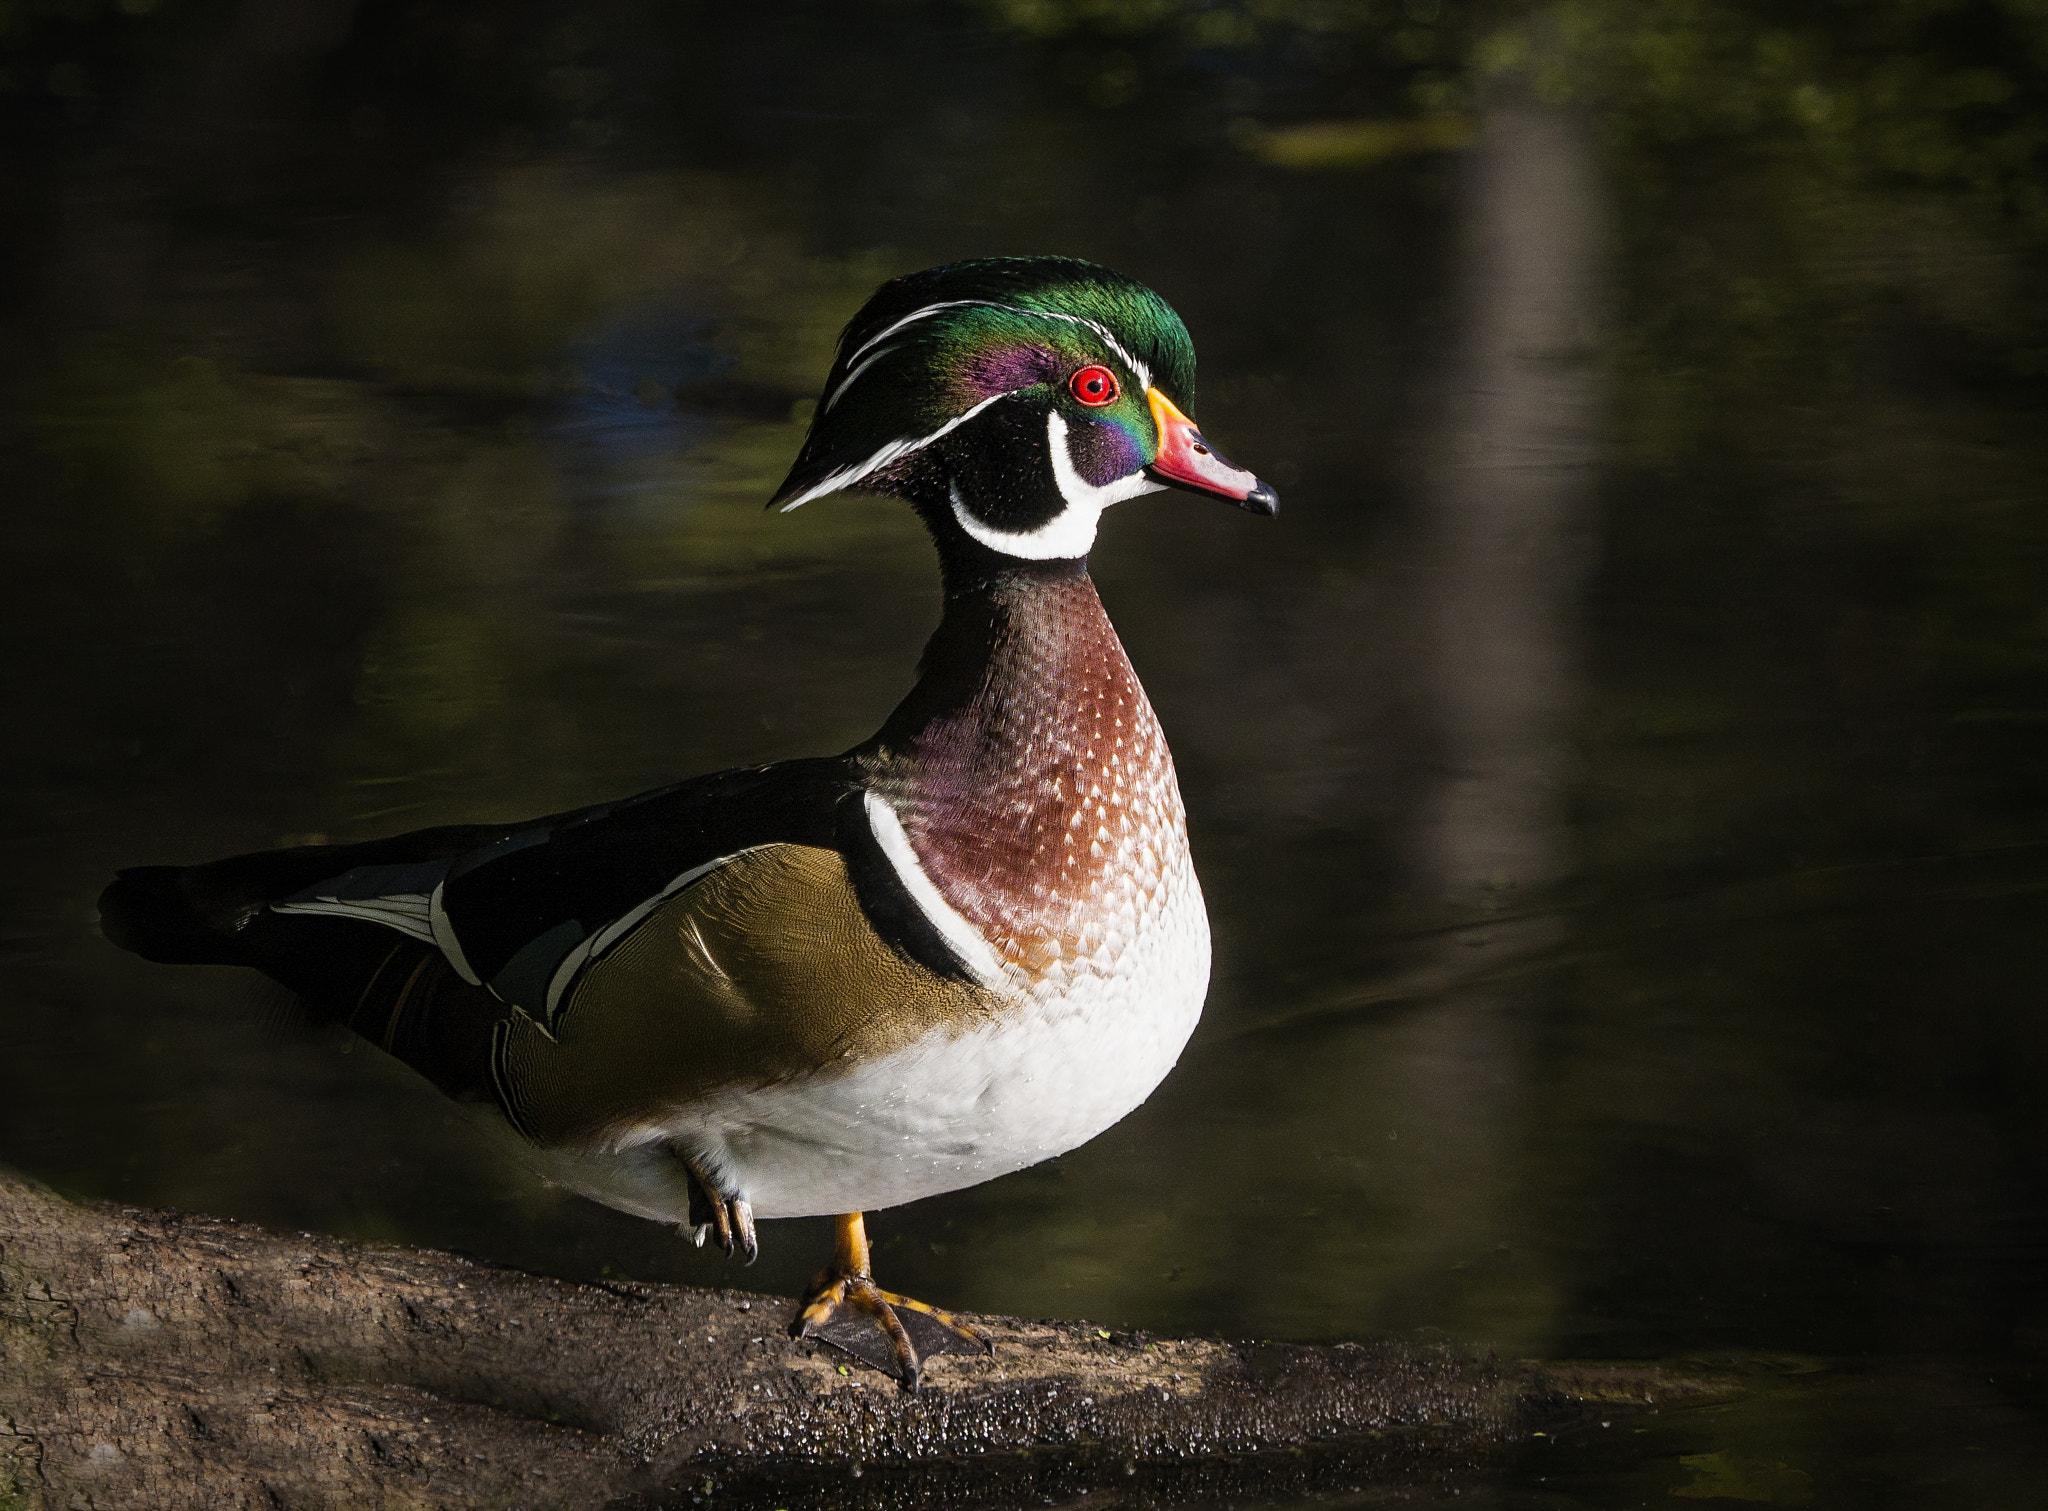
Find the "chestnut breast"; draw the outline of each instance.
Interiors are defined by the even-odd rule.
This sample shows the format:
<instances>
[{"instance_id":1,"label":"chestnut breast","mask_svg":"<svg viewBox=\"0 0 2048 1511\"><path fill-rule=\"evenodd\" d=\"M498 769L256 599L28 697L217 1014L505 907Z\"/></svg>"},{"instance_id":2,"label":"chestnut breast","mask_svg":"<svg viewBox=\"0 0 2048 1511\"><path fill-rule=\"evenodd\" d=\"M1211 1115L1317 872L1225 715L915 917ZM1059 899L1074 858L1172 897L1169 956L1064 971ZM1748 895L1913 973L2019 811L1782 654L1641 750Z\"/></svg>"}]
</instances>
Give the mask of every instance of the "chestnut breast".
<instances>
[{"instance_id":1,"label":"chestnut breast","mask_svg":"<svg viewBox=\"0 0 2048 1511\"><path fill-rule=\"evenodd\" d=\"M1106 969L1162 906L1161 890L1188 872L1184 812L1164 734L1088 577L1080 573L995 595L976 647L982 674L958 680L951 706L934 707L887 752L874 783L895 808L923 867L947 900L979 929L995 950L1034 979L1090 962Z\"/></svg>"}]
</instances>

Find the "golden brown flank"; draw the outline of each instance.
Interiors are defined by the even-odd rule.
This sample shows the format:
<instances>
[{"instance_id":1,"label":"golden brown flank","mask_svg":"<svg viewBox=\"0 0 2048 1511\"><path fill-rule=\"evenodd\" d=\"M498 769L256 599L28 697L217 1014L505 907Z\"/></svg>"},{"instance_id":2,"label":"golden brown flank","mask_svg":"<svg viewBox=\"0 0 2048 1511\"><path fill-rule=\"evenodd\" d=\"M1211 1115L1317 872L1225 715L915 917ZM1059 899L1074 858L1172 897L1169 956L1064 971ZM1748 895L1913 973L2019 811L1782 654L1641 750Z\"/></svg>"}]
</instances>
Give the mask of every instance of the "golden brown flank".
<instances>
[{"instance_id":1,"label":"golden brown flank","mask_svg":"<svg viewBox=\"0 0 2048 1511\"><path fill-rule=\"evenodd\" d=\"M658 907L634 932L585 970L551 1036L540 1024L520 1014L510 1021L501 1064L512 1113L525 1131L542 1145L602 1141L722 1087L770 1085L898 1050L942 1024L968 1029L998 1011L997 998L977 987L937 976L893 951L868 923L837 851L779 843L744 853Z\"/></svg>"}]
</instances>

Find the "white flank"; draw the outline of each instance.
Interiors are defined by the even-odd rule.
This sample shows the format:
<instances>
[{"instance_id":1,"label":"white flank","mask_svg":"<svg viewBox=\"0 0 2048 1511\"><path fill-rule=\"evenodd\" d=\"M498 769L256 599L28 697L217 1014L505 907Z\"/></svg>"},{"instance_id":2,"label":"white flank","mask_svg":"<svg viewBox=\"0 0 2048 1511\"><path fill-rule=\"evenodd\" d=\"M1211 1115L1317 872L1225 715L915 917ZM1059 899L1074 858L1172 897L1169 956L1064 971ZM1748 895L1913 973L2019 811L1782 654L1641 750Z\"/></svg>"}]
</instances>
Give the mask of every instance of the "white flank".
<instances>
[{"instance_id":1,"label":"white flank","mask_svg":"<svg viewBox=\"0 0 2048 1511\"><path fill-rule=\"evenodd\" d=\"M955 483L950 485L951 506L957 522L968 535L990 549L1015 557L1033 560L1058 560L1084 557L1093 546L1102 511L1111 504L1164 489L1141 471L1099 486L1088 483L1074 468L1068 443L1068 425L1056 409L1048 414L1048 454L1055 481L1068 507L1037 530L1019 532L1003 531L972 516Z\"/></svg>"},{"instance_id":2,"label":"white flank","mask_svg":"<svg viewBox=\"0 0 2048 1511\"><path fill-rule=\"evenodd\" d=\"M895 1205L982 1182L1072 1149L1108 1127L1141 1103L1174 1064L1199 1018L1210 966L1206 915L1183 840L1177 831L1165 837L1164 875L1155 890L1127 889L1110 931L1116 943L1020 993L1000 993L1010 1005L991 1018L940 1027L887 1057L768 1085L725 1088L600 1145L527 1152L554 1179L623 1210L670 1223L687 1223L690 1194L674 1151L690 1153L722 1184L748 1198L758 1218L830 1214ZM871 818L879 840L892 826L888 818Z\"/></svg>"},{"instance_id":3,"label":"white flank","mask_svg":"<svg viewBox=\"0 0 2048 1511\"><path fill-rule=\"evenodd\" d=\"M979 930L947 902L922 866L894 810L872 790L864 794L865 808L874 836L908 892L929 921L966 965L989 987L1003 985L1008 977L1001 961Z\"/></svg>"}]
</instances>

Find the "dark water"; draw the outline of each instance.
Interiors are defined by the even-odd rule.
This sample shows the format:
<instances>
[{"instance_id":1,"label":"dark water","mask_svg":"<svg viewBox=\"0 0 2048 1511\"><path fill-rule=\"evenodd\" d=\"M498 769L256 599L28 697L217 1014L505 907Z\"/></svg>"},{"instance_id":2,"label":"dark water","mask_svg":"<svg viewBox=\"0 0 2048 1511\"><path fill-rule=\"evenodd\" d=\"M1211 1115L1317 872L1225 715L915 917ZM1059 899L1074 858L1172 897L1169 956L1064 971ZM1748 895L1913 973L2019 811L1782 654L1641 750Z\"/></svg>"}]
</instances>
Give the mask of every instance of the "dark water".
<instances>
[{"instance_id":1,"label":"dark water","mask_svg":"<svg viewBox=\"0 0 2048 1511\"><path fill-rule=\"evenodd\" d=\"M1180 1068L1143 1110L1062 1161L872 1220L887 1283L959 1307L1286 1339L1420 1329L1505 1355L1741 1360L1752 1399L1546 1441L1462 1495L1509 1507L1667 1505L1667 1497L1825 1506L2018 1506L2048 1493L2048 1097L2048 292L2038 25L1996 6L1796 13L1579 4L1504 33L1453 6L1343 12L1177 7L1063 28L1076 9L308 4L76 7L0 31L5 267L5 891L0 982L0 1157L70 1192L462 1250L555 1273L725 1283L731 1272L663 1231L539 1186L410 1074L363 1048L278 1034L235 972L149 968L97 940L91 901L114 867L556 810L726 765L840 748L867 734L904 688L937 600L926 544L906 514L853 497L766 516L838 326L878 278L962 254L1062 250L1139 274L1178 304L1202 352L1202 424L1284 494L1275 525L1172 496L1123 506L1105 521L1096 577L1175 746L1218 949L1208 1013ZM793 1292L824 1250L820 1223L770 1224L751 1284Z\"/></svg>"}]
</instances>

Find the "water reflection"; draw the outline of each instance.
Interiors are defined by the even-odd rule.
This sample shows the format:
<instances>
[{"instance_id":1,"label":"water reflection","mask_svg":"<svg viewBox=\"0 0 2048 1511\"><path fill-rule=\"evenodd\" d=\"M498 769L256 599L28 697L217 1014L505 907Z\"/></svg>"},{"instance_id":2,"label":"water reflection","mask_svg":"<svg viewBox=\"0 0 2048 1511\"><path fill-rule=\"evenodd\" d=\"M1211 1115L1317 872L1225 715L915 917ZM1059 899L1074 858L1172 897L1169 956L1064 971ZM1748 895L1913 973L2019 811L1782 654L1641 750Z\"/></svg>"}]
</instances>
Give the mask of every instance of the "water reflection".
<instances>
[{"instance_id":1,"label":"water reflection","mask_svg":"<svg viewBox=\"0 0 2048 1511\"><path fill-rule=\"evenodd\" d=\"M2047 1334L2042 897L2048 865L2040 730L2048 689L2037 162L2013 143L2039 85L1979 10L1938 36L1883 5L1796 36L1723 10L1581 4L1548 37L1487 44L1588 115L1493 94L1473 151L1285 166L1235 144L1326 117L1325 144L1453 143L1479 89L1445 64L1477 24L1459 8L1309 33L1276 7L1246 35L1107 32L1043 6L1044 41L925 6L801 8L774 22L678 9L422 8L405 52L377 8L318 10L347 40L266 64L242 44L133 64L34 34L35 66L99 69L101 114L22 127L6 243L27 294L6 311L11 550L1 558L10 710L0 1155L72 1190L470 1250L562 1272L725 1279L660 1233L538 1189L377 1056L266 1038L230 977L133 969L90 935L90 900L111 867L561 808L718 766L850 744L900 695L936 605L921 532L885 505L763 515L840 319L887 272L993 248L1071 250L1145 275L1188 315L1204 360L1200 419L1236 453L1293 465L1278 528L1143 503L1112 511L1098 565L1106 599L1175 742L1220 949L1209 1018L1181 1068L1146 1109L1066 1161L874 1223L897 1283L975 1306L1277 1336L1433 1326L1480 1347L1639 1354L1756 1350L1923 1363L1820 1398L1776 1396L1739 1432L1702 1417L1642 1460L1611 1453L1569 1493L1613 1505L1704 1482L1681 1458L1788 1465L1828 1500L1855 1442L1896 1444L1895 1473L2026 1498ZM771 1231L760 1284L799 1287L819 1236Z\"/></svg>"},{"instance_id":2,"label":"water reflection","mask_svg":"<svg viewBox=\"0 0 2048 1511\"><path fill-rule=\"evenodd\" d=\"M554 446L567 498L588 508L653 518L679 506L673 464L677 456L711 439L716 427L711 417L683 402L683 396L709 387L736 359L711 345L709 323L682 310L656 305L616 311L569 349L568 391L555 402L546 434Z\"/></svg>"},{"instance_id":3,"label":"water reflection","mask_svg":"<svg viewBox=\"0 0 2048 1511\"><path fill-rule=\"evenodd\" d=\"M1606 221L1587 119L1510 94L1484 111L1479 140L1464 169L1451 392L1424 470L1419 573L1422 665L1417 670L1438 775L1418 807L1413 849L1417 890L1463 923L1437 937L1423 968L1448 983L1369 1049L1389 1083L1403 1088L1402 1117L1435 1148L1433 1241L1411 1260L1422 1270L1451 1270L1521 1223L1511 1214L1528 1189L1513 1173L1524 1140L1540 1006L1525 987L1460 983L1566 941L1555 893L1576 865L1569 808L1576 775L1572 734L1585 700L1581 613L1600 438L1600 326ZM1503 1346L1530 1353L1549 1345L1558 1296L1533 1255L1514 1284L1459 1308Z\"/></svg>"},{"instance_id":4,"label":"water reflection","mask_svg":"<svg viewBox=\"0 0 2048 1511\"><path fill-rule=\"evenodd\" d=\"M1443 774L1422 814L1415 850L1424 885L1455 909L1523 908L1573 869L1567 825L1573 727L1584 700L1580 598L1588 566L1599 440L1601 276L1605 221L1588 120L1570 111L1519 100L1490 107L1466 171L1453 387L1441 438L1427 453L1422 578L1425 660L1420 672Z\"/></svg>"}]
</instances>

